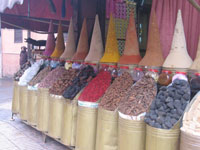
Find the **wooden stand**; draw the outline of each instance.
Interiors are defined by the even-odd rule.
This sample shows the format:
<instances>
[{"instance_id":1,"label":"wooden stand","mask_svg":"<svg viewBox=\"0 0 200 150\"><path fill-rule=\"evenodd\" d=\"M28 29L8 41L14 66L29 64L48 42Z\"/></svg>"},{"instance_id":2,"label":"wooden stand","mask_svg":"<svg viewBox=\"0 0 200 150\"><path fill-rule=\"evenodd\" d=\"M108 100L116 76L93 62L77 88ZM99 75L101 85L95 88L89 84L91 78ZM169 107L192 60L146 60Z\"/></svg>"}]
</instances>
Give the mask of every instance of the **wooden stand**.
<instances>
[{"instance_id":1,"label":"wooden stand","mask_svg":"<svg viewBox=\"0 0 200 150\"><path fill-rule=\"evenodd\" d=\"M38 130L36 125L30 125L27 121L23 120L21 120L23 123L33 128L42 133L42 138L44 143L45 143L49 140L47 139L50 138L56 141L65 146L66 146L67 150L75 150L75 147L70 146L63 144L61 140L59 139L54 138L49 135L48 136L48 132L42 132ZM11 120L14 121L15 121L14 116L15 116L19 115L16 113L12 113Z\"/></svg>"}]
</instances>

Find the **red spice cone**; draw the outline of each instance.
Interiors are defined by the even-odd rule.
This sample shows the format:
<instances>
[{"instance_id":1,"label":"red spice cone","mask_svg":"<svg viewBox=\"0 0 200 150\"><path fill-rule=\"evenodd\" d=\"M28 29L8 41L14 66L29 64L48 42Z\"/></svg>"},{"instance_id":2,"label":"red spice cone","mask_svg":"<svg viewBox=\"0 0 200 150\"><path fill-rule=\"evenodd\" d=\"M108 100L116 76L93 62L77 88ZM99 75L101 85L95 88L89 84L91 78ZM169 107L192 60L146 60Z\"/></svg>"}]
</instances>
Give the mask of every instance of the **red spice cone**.
<instances>
[{"instance_id":1,"label":"red spice cone","mask_svg":"<svg viewBox=\"0 0 200 150\"><path fill-rule=\"evenodd\" d=\"M90 48L89 52L86 58L85 57L85 61L92 62L99 62L103 55L103 50L104 52L103 45L101 31L99 22L99 18L97 14L96 16L93 32Z\"/></svg>"},{"instance_id":2,"label":"red spice cone","mask_svg":"<svg viewBox=\"0 0 200 150\"><path fill-rule=\"evenodd\" d=\"M55 58L59 58L62 54L65 48L64 41L63 33L62 28L61 21L59 22L58 33L56 42L56 46L51 56L51 57Z\"/></svg>"},{"instance_id":3,"label":"red spice cone","mask_svg":"<svg viewBox=\"0 0 200 150\"><path fill-rule=\"evenodd\" d=\"M80 36L78 45L77 50L74 56L73 57L73 61L78 61L76 60L80 61L84 60L88 53L89 48L88 43L88 39L87 26L86 19L85 17L83 23Z\"/></svg>"},{"instance_id":4,"label":"red spice cone","mask_svg":"<svg viewBox=\"0 0 200 150\"><path fill-rule=\"evenodd\" d=\"M46 45L45 52L44 50L43 55L48 56L48 57L51 56L51 55L53 52L55 48L55 39L53 31L54 31L53 28L53 22L51 19L49 26L49 28L48 32L52 32L48 34Z\"/></svg>"},{"instance_id":5,"label":"red spice cone","mask_svg":"<svg viewBox=\"0 0 200 150\"><path fill-rule=\"evenodd\" d=\"M153 11L151 21L149 26L149 30L148 41L146 53L144 57L140 62L139 65L144 66L162 66L164 59L161 47L160 37L158 25L156 16L155 11Z\"/></svg>"},{"instance_id":6,"label":"red spice cone","mask_svg":"<svg viewBox=\"0 0 200 150\"><path fill-rule=\"evenodd\" d=\"M129 19L129 24L127 29L126 36L125 48L123 54L120 59L119 62L121 64L138 64L141 60L141 56L140 56L138 40L136 31L135 22L133 11L131 11Z\"/></svg>"},{"instance_id":7,"label":"red spice cone","mask_svg":"<svg viewBox=\"0 0 200 150\"><path fill-rule=\"evenodd\" d=\"M74 56L76 49L76 45L74 32L73 21L71 17L69 28L68 31L68 35L67 42L65 47L65 51L63 53L60 57L61 59L65 59L69 60L72 59L73 55Z\"/></svg>"}]
</instances>

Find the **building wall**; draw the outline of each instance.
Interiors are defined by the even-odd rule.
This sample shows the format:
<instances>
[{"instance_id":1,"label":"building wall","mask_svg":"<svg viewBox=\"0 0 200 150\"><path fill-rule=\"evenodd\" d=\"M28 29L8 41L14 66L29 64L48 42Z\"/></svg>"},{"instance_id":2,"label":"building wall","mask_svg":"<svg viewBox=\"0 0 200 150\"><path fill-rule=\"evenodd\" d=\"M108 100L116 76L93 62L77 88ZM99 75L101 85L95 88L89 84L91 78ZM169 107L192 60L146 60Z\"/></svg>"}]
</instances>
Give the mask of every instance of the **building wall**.
<instances>
[{"instance_id":1,"label":"building wall","mask_svg":"<svg viewBox=\"0 0 200 150\"><path fill-rule=\"evenodd\" d=\"M3 63L2 61L3 67L3 76L10 77L11 77L19 70L20 64L19 66L19 61L20 57L19 56L21 49L22 46L26 46L27 48L27 43L25 42L24 41L25 38L27 38L27 31L25 30L23 30L23 42L21 43L14 43L14 30L12 29L2 29L2 53ZM31 38L38 40L45 40L47 39L47 35L45 34L41 34L31 33Z\"/></svg>"}]
</instances>

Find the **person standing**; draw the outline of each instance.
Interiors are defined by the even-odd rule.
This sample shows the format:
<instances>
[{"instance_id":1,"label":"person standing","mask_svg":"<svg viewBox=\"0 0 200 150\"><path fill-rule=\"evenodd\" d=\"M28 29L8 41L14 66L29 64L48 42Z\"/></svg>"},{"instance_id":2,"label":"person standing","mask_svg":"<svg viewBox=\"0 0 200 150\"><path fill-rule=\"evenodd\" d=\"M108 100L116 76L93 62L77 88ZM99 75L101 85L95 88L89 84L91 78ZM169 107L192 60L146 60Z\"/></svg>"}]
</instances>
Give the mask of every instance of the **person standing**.
<instances>
[{"instance_id":1,"label":"person standing","mask_svg":"<svg viewBox=\"0 0 200 150\"><path fill-rule=\"evenodd\" d=\"M28 55L26 50L28 49L24 46L21 47L20 58L20 68L22 68L23 64L25 64L28 60Z\"/></svg>"}]
</instances>

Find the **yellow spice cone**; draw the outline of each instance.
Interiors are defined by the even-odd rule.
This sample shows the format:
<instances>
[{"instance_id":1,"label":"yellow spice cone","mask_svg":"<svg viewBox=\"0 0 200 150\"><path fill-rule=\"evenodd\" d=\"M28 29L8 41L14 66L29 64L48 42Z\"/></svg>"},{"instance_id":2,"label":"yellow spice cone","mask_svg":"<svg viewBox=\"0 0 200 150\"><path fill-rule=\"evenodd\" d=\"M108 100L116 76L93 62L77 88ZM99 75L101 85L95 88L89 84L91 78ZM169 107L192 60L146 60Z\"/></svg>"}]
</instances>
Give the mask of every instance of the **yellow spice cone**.
<instances>
[{"instance_id":1,"label":"yellow spice cone","mask_svg":"<svg viewBox=\"0 0 200 150\"><path fill-rule=\"evenodd\" d=\"M86 19L85 17L83 23L80 36L78 45L77 50L74 56L73 55L73 60L75 61L79 60L77 61L81 61L84 60L88 53L89 48L88 43L88 39L87 26Z\"/></svg>"},{"instance_id":2,"label":"yellow spice cone","mask_svg":"<svg viewBox=\"0 0 200 150\"><path fill-rule=\"evenodd\" d=\"M199 38L198 46L197 50L196 57L191 67L191 69L200 71L200 36Z\"/></svg>"},{"instance_id":3,"label":"yellow spice cone","mask_svg":"<svg viewBox=\"0 0 200 150\"><path fill-rule=\"evenodd\" d=\"M101 31L99 22L99 18L98 15L96 15L94 27L93 32L90 48L89 52L86 58L85 57L85 61L94 62L99 62L103 55L103 50L104 52L103 45Z\"/></svg>"},{"instance_id":4,"label":"yellow spice cone","mask_svg":"<svg viewBox=\"0 0 200 150\"><path fill-rule=\"evenodd\" d=\"M65 50L61 56L60 57L61 59L65 59L69 60L74 56L76 49L75 37L74 32L73 21L71 17L69 28L68 31L68 36L66 45Z\"/></svg>"},{"instance_id":5,"label":"yellow spice cone","mask_svg":"<svg viewBox=\"0 0 200 150\"><path fill-rule=\"evenodd\" d=\"M118 62L120 57L118 49L117 39L116 37L115 28L114 21L112 16L111 14L110 18L108 30L106 44L105 52L103 57L100 61L100 62L111 63L113 62L114 63Z\"/></svg>"},{"instance_id":6,"label":"yellow spice cone","mask_svg":"<svg viewBox=\"0 0 200 150\"><path fill-rule=\"evenodd\" d=\"M56 46L51 56L53 58L59 58L62 54L65 48L64 41L63 33L62 28L61 21L59 22L58 33L56 42Z\"/></svg>"},{"instance_id":7,"label":"yellow spice cone","mask_svg":"<svg viewBox=\"0 0 200 150\"><path fill-rule=\"evenodd\" d=\"M153 11L151 21L149 26L149 30L148 41L146 53L144 57L140 62L139 65L144 66L158 66L158 67L163 65L164 59L161 47L160 36L157 20L156 16L155 11Z\"/></svg>"},{"instance_id":8,"label":"yellow spice cone","mask_svg":"<svg viewBox=\"0 0 200 150\"><path fill-rule=\"evenodd\" d=\"M170 52L165 61L163 65L163 67L174 68L190 68L192 64L192 60L189 55L187 49L185 36L184 31L183 23L182 19L181 10L178 10L177 20L176 25L174 30L174 34L171 48Z\"/></svg>"}]
</instances>

